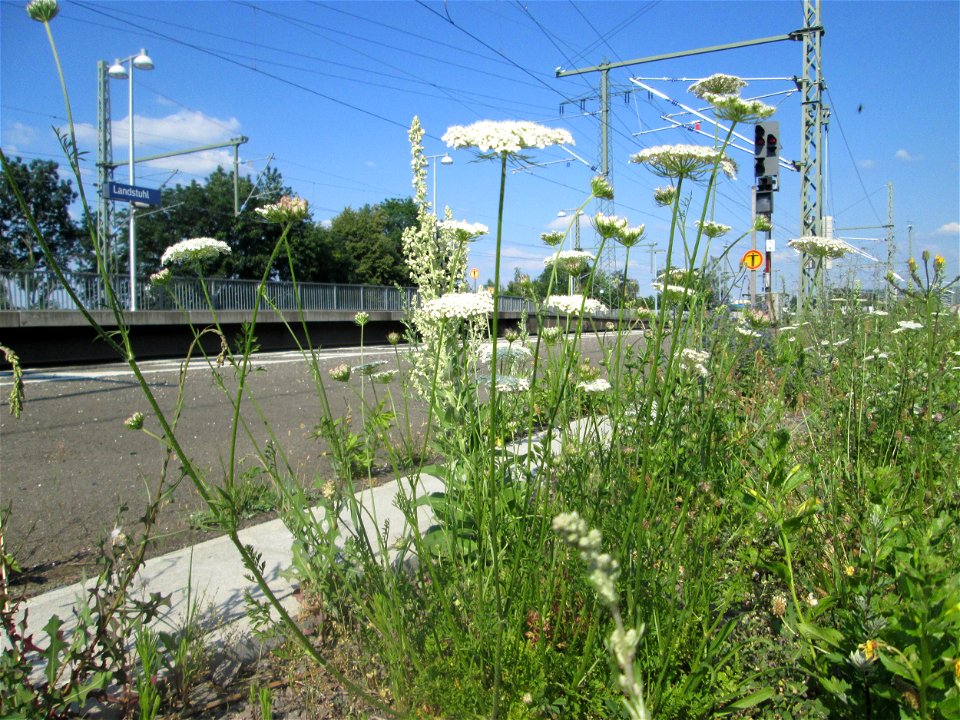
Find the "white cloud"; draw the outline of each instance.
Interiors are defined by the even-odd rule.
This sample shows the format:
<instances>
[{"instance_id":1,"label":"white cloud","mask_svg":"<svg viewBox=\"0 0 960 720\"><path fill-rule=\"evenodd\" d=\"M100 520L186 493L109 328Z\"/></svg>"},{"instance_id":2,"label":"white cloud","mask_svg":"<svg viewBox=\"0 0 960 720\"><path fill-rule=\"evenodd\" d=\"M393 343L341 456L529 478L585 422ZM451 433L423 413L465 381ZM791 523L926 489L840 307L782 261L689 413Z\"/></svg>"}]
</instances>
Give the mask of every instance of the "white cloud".
<instances>
[{"instance_id":1,"label":"white cloud","mask_svg":"<svg viewBox=\"0 0 960 720\"><path fill-rule=\"evenodd\" d=\"M960 222L950 222L943 225L935 231L935 235L955 235L960 233Z\"/></svg>"},{"instance_id":2,"label":"white cloud","mask_svg":"<svg viewBox=\"0 0 960 720\"><path fill-rule=\"evenodd\" d=\"M164 117L154 118L136 115L134 131L137 156L156 154L167 151L186 150L192 147L224 142L240 134L241 126L236 118L224 119L214 118L197 111L182 110ZM179 170L185 173L206 176L219 166L232 167L233 153L229 147L175 156L146 163L151 167L163 170ZM128 142L128 117L112 122L114 161L126 159ZM97 143L97 131L94 125L87 123L75 124L75 131L78 143L82 147L92 147L94 154Z\"/></svg>"},{"instance_id":3,"label":"white cloud","mask_svg":"<svg viewBox=\"0 0 960 720\"><path fill-rule=\"evenodd\" d=\"M858 166L862 169L869 170L874 169L877 165L876 161L871 159L865 159L858 162Z\"/></svg>"},{"instance_id":4,"label":"white cloud","mask_svg":"<svg viewBox=\"0 0 960 720\"><path fill-rule=\"evenodd\" d=\"M547 248L542 252L533 252L514 246L508 246L503 249L501 255L504 261L505 265L512 269L517 267L528 274L533 278L537 277L543 271L544 267L543 260L549 253Z\"/></svg>"},{"instance_id":5,"label":"white cloud","mask_svg":"<svg viewBox=\"0 0 960 720\"><path fill-rule=\"evenodd\" d=\"M219 166L223 166L228 171L232 169L233 159L232 149L214 149L154 160L144 164L148 167L171 171L177 170L187 174L205 176L210 174Z\"/></svg>"},{"instance_id":6,"label":"white cloud","mask_svg":"<svg viewBox=\"0 0 960 720\"><path fill-rule=\"evenodd\" d=\"M3 132L3 144L6 152L10 154L17 154L24 148L31 146L37 138L38 134L36 129L18 122L15 122L5 128Z\"/></svg>"},{"instance_id":7,"label":"white cloud","mask_svg":"<svg viewBox=\"0 0 960 720\"><path fill-rule=\"evenodd\" d=\"M908 150L902 148L897 150L894 156L897 159L906 162L913 162L920 159L920 156L915 156L911 154Z\"/></svg>"}]
</instances>

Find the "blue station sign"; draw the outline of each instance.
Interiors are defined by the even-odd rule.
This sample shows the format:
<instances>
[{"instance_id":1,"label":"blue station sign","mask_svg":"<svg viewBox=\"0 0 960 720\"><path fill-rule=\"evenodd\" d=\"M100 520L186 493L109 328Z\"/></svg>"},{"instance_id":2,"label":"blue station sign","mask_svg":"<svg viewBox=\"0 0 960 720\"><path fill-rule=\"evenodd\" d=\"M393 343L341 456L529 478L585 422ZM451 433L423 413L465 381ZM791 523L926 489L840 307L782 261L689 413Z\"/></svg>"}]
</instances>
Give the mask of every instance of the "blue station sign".
<instances>
[{"instance_id":1,"label":"blue station sign","mask_svg":"<svg viewBox=\"0 0 960 720\"><path fill-rule=\"evenodd\" d=\"M129 202L137 205L158 206L161 204L161 194L160 190L128 185L116 182L109 182L107 185L107 199Z\"/></svg>"}]
</instances>

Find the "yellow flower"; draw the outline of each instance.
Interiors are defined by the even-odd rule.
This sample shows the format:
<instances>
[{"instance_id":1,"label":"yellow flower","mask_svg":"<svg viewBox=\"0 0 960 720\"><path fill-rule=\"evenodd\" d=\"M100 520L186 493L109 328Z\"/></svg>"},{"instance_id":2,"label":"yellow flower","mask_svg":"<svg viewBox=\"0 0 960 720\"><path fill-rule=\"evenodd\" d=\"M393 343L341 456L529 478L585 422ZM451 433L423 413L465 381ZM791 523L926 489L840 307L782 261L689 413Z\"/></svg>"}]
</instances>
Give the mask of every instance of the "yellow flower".
<instances>
[{"instance_id":1,"label":"yellow flower","mask_svg":"<svg viewBox=\"0 0 960 720\"><path fill-rule=\"evenodd\" d=\"M867 641L857 646L859 650L863 651L864 655L869 662L875 660L879 652L879 643L875 640L867 640Z\"/></svg>"},{"instance_id":2,"label":"yellow flower","mask_svg":"<svg viewBox=\"0 0 960 720\"><path fill-rule=\"evenodd\" d=\"M856 571L855 567L851 565L847 565L845 569L845 572L848 577L852 577L854 576Z\"/></svg>"},{"instance_id":3,"label":"yellow flower","mask_svg":"<svg viewBox=\"0 0 960 720\"><path fill-rule=\"evenodd\" d=\"M945 258L938 254L934 258L934 262L933 262L935 270L939 270L943 268L945 264Z\"/></svg>"}]
</instances>

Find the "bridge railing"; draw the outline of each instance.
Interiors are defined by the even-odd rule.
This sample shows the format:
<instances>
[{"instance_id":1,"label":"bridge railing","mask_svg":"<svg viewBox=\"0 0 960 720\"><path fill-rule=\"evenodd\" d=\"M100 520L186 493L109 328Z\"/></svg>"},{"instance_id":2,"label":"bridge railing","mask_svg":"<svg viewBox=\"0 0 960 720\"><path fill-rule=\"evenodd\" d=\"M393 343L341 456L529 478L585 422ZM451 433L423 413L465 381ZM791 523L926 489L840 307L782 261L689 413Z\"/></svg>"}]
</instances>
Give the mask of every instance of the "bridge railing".
<instances>
[{"instance_id":1,"label":"bridge railing","mask_svg":"<svg viewBox=\"0 0 960 720\"><path fill-rule=\"evenodd\" d=\"M261 307L272 305L280 310L331 311L402 311L416 303L417 289L380 286L273 281L266 284L264 293L269 302ZM205 310L211 303L216 310L252 310L256 301L258 281L234 279L206 278L202 281L194 277L172 277L164 288L152 285L146 277L137 281L137 307L142 310ZM78 308L53 272L0 270L0 310L74 311ZM96 273L68 272L64 275L76 294L89 310L109 309L108 294L101 277ZM114 276L110 282L120 307L129 307L130 284L127 276ZM535 311L532 303L525 299L509 296L500 296L501 312Z\"/></svg>"}]
</instances>

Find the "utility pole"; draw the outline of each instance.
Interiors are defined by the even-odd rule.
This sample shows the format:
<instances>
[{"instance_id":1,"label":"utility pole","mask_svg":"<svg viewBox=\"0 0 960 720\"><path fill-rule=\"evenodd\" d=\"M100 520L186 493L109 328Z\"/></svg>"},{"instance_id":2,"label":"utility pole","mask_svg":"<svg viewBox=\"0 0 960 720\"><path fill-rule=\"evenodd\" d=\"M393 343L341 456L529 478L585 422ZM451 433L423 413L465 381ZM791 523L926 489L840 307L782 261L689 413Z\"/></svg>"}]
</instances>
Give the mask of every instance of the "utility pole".
<instances>
[{"instance_id":1,"label":"utility pole","mask_svg":"<svg viewBox=\"0 0 960 720\"><path fill-rule=\"evenodd\" d=\"M802 143L800 167L801 173L801 236L820 236L824 235L823 218L823 137L830 111L822 105L823 82L821 68L821 41L824 31L821 23L820 0L804 0L803 59L803 75L800 81L802 112ZM802 309L808 293L811 279L812 259L805 253L801 254L798 293L798 309Z\"/></svg>"},{"instance_id":2,"label":"utility pole","mask_svg":"<svg viewBox=\"0 0 960 720\"><path fill-rule=\"evenodd\" d=\"M566 70L559 68L555 71L555 77L560 78L596 72L600 72L601 134L601 172L608 177L610 148L609 137L609 90L608 73L612 69L729 50L790 40L794 41L803 40L806 46L808 34L817 34L817 58L816 67L819 74L819 36L823 29L811 23L811 17L805 14L807 22L803 28L787 34L663 54L612 63L603 61L598 65L578 69ZM816 2L816 18L819 23L819 0L804 0L808 4ZM804 66L806 72L806 62Z\"/></svg>"},{"instance_id":3,"label":"utility pole","mask_svg":"<svg viewBox=\"0 0 960 720\"><path fill-rule=\"evenodd\" d=\"M110 101L109 78L107 72L107 62L100 60L98 64L98 159L97 164L99 189L97 225L97 243L108 274L114 272L113 261L112 231L110 219L111 205L106 196L106 187L113 177L112 152L112 135L110 123Z\"/></svg>"}]
</instances>

